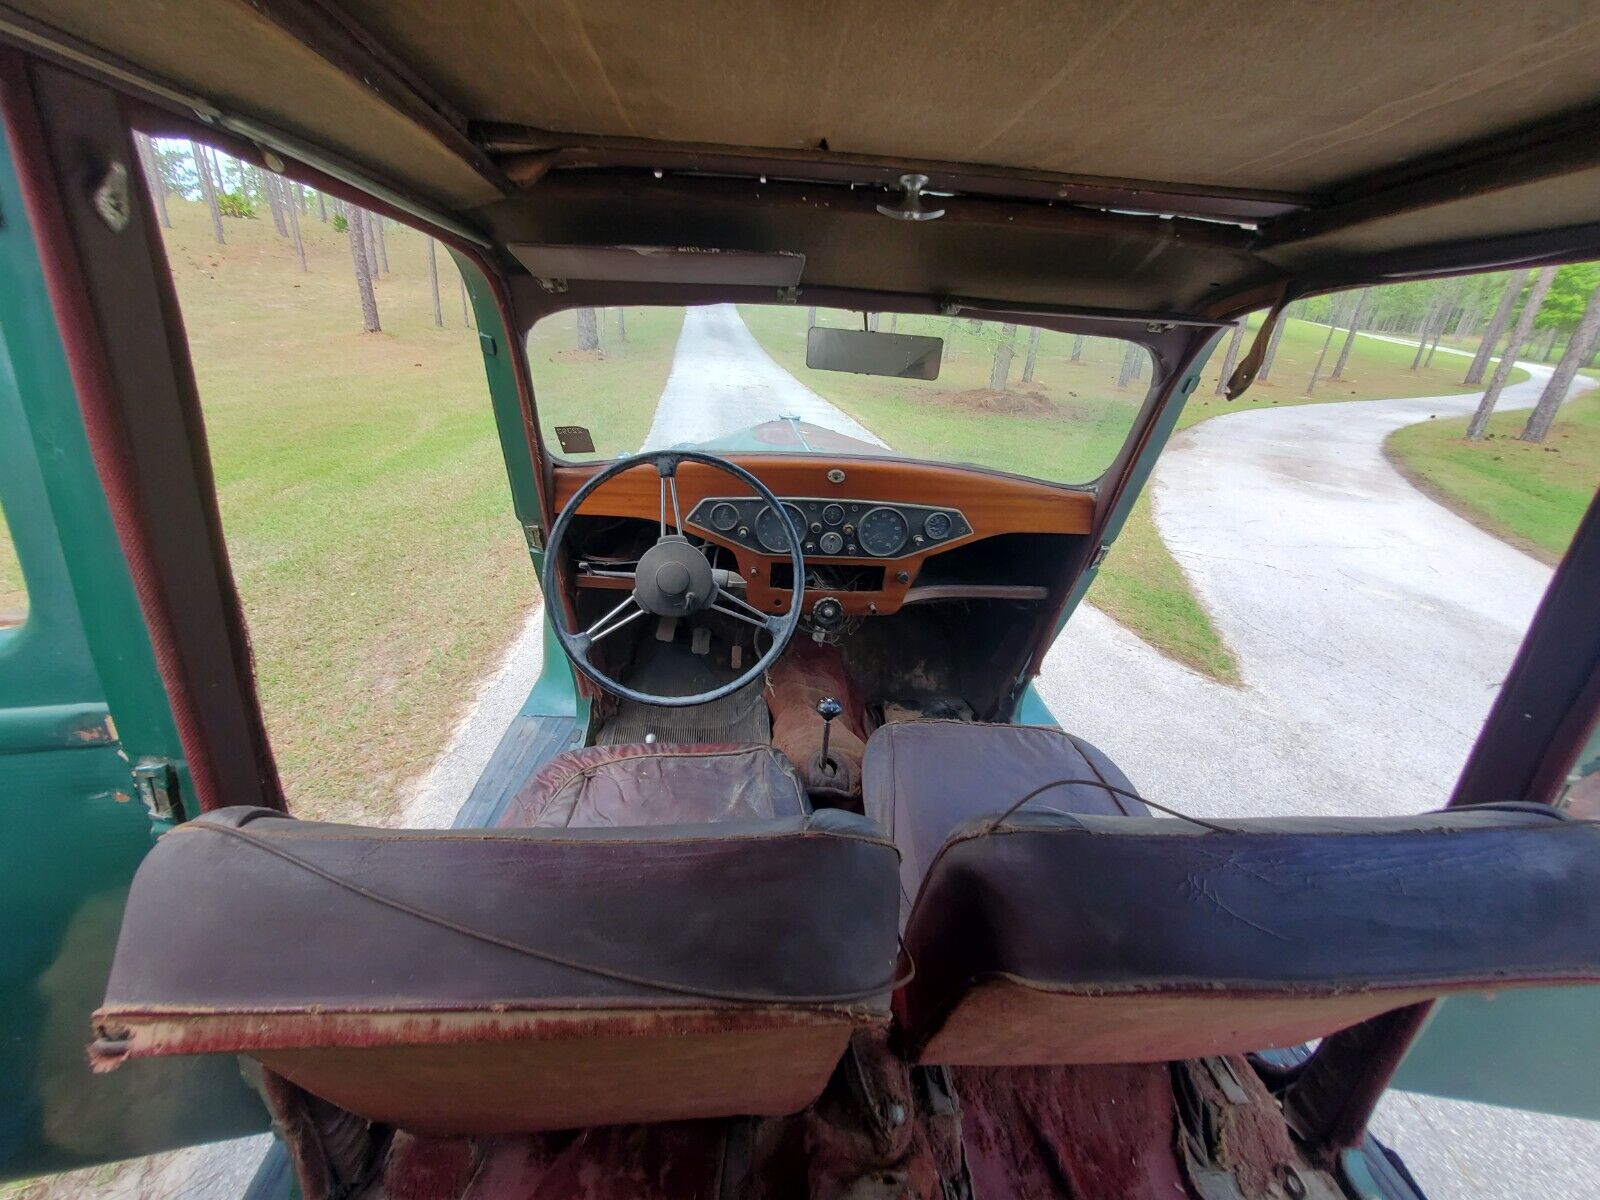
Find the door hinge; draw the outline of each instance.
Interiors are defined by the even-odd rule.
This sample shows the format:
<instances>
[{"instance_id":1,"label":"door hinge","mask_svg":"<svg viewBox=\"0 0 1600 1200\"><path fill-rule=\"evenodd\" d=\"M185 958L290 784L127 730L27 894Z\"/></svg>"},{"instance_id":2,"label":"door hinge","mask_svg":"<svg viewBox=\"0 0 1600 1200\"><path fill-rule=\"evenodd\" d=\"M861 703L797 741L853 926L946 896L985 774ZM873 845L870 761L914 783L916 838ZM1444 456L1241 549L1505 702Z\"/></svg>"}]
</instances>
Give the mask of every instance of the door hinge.
<instances>
[{"instance_id":1,"label":"door hinge","mask_svg":"<svg viewBox=\"0 0 1600 1200\"><path fill-rule=\"evenodd\" d=\"M1113 543L1105 542L1098 547L1091 561L1086 570L1097 570L1102 564L1106 558Z\"/></svg>"},{"instance_id":2,"label":"door hinge","mask_svg":"<svg viewBox=\"0 0 1600 1200\"><path fill-rule=\"evenodd\" d=\"M157 758L140 759L131 769L135 791L150 813L152 821L173 824L181 822L185 819L176 766L171 760Z\"/></svg>"}]
</instances>

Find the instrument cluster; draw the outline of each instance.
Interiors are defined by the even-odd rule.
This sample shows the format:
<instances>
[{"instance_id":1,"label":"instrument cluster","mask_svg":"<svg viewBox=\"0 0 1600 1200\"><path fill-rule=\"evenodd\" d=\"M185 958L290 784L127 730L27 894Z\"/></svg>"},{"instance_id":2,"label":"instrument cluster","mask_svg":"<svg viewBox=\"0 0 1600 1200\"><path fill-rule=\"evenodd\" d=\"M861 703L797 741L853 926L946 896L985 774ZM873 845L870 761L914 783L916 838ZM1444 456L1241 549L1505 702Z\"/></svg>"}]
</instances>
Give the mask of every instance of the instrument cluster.
<instances>
[{"instance_id":1,"label":"instrument cluster","mask_svg":"<svg viewBox=\"0 0 1600 1200\"><path fill-rule=\"evenodd\" d=\"M782 511L794 525L805 556L834 557L890 558L919 553L969 536L973 528L958 509L852 499L784 497ZM771 555L788 554L789 546L782 515L755 497L706 497L687 516L685 524L701 532Z\"/></svg>"}]
</instances>

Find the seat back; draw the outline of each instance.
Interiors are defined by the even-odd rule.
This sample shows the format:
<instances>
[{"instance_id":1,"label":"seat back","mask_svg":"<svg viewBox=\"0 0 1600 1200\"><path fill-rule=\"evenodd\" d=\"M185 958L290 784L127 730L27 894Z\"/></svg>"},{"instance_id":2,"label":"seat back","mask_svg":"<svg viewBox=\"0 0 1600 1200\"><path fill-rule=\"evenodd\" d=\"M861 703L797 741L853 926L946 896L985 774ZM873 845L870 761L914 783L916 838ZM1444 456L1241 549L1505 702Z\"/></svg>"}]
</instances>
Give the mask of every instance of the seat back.
<instances>
[{"instance_id":1,"label":"seat back","mask_svg":"<svg viewBox=\"0 0 1600 1200\"><path fill-rule=\"evenodd\" d=\"M486 1134L799 1110L818 1095L855 1028L885 1023L896 950L896 851L861 818L837 811L758 822L637 829L404 831L299 822L260 810L232 808L178 827L151 852L135 878L91 1056L100 1070L136 1057L213 1052L250 1055L305 1090L373 1121L432 1135Z\"/></svg>"},{"instance_id":2,"label":"seat back","mask_svg":"<svg viewBox=\"0 0 1600 1200\"><path fill-rule=\"evenodd\" d=\"M918 975L896 998L896 1011L912 1054L921 1062L990 1065L1102 1063L1170 1060L1299 1044L1395 1008L1445 994L1600 981L1600 827L1530 804L1444 811L1414 818L1187 821L1022 810L992 829L992 817L969 822L950 836L927 872L905 934Z\"/></svg>"}]
</instances>

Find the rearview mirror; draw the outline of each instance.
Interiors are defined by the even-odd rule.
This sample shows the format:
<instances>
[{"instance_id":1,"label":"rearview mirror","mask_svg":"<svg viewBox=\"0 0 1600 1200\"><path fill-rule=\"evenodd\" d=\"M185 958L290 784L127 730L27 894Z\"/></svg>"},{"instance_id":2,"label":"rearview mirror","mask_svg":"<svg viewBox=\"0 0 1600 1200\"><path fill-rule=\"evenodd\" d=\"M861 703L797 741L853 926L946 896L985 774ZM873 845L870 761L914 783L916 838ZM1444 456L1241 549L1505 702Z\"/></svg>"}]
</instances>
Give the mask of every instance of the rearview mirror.
<instances>
[{"instance_id":1,"label":"rearview mirror","mask_svg":"<svg viewBox=\"0 0 1600 1200\"><path fill-rule=\"evenodd\" d=\"M812 327L808 332L806 362L808 368L871 375L932 380L939 376L944 339L937 337L818 327Z\"/></svg>"}]
</instances>

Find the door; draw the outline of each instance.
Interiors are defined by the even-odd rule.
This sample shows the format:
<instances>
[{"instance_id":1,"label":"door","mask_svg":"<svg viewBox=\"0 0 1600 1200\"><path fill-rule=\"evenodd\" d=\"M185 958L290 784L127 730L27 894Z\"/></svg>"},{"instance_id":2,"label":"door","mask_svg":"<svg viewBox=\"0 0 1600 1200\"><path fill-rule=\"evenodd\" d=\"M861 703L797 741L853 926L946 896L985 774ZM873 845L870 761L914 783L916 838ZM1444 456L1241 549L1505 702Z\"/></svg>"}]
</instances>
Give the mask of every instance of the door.
<instances>
[{"instance_id":1,"label":"door","mask_svg":"<svg viewBox=\"0 0 1600 1200\"><path fill-rule=\"evenodd\" d=\"M0 548L0 610L0 741L0 1180L55 1171L266 1129L267 1113L231 1057L137 1064L111 1075L93 1076L86 1065L91 1013L102 995L129 881L160 829L183 810L196 811L172 716L103 491L96 475L8 140L0 143L0 504L8 531Z\"/></svg>"}]
</instances>

